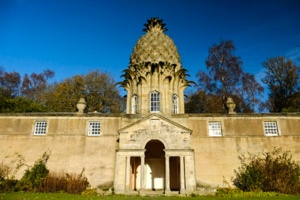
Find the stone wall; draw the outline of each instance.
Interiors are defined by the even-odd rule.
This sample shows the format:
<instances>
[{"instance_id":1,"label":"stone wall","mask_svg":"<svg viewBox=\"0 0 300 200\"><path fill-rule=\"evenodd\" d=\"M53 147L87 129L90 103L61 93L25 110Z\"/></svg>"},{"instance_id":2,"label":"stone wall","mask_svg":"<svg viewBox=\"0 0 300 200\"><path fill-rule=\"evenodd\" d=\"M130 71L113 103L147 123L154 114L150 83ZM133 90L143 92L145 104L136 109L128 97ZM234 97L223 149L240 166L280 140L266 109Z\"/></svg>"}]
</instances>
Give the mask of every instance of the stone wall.
<instances>
[{"instance_id":1,"label":"stone wall","mask_svg":"<svg viewBox=\"0 0 300 200\"><path fill-rule=\"evenodd\" d=\"M237 137L215 138L197 138L192 141L192 146L195 151L196 179L198 185L208 186L223 186L223 181L225 180L231 183L232 178L234 175L234 169L236 169L240 166L240 162L238 159L238 155L249 152L254 153L265 151L271 151L275 147L281 147L285 150L290 150L293 154L293 158L300 161L300 136L292 136L288 137Z\"/></svg>"},{"instance_id":2,"label":"stone wall","mask_svg":"<svg viewBox=\"0 0 300 200\"><path fill-rule=\"evenodd\" d=\"M280 147L291 152L294 159L300 161L300 115L245 115L223 116L211 116L189 115L186 126L193 130L191 141L191 148L193 148L195 152L196 178L197 185L217 187L221 187L224 186L224 180L232 184L232 177L234 177L234 169L237 169L240 165L240 161L238 160L238 156L249 152L254 153L265 151L272 151L275 147L279 148ZM222 125L222 137L212 137L208 135L208 121L221 121ZM276 121L278 126L279 136L265 136L263 125L264 121Z\"/></svg>"},{"instance_id":3,"label":"stone wall","mask_svg":"<svg viewBox=\"0 0 300 200\"><path fill-rule=\"evenodd\" d=\"M80 116L72 115L56 115L54 116L42 114L38 115L0 115L0 162L4 161L8 162L12 155L16 153L23 155L28 164L32 165L46 151L51 153L48 163L48 167L53 171L58 171L63 170L67 172L80 173L85 167L85 174L93 187L105 184L110 184L114 181L116 152L119 147L118 138L120 137L117 131L148 116L146 115L84 115ZM191 130L190 145L191 149L194 149L195 157L195 166L196 180L198 185L223 186L223 180L230 182L234 172L240 164L238 157L241 153L253 152L252 153L271 150L275 147L281 147L285 150L290 150L295 160L300 160L300 114L261 115L257 114L241 115L227 115L182 114L178 115L164 115L165 118ZM263 121L277 121L279 132L279 136L265 136L263 126ZM220 121L222 125L222 137L211 137L208 133L208 123L211 121ZM101 136L87 136L87 125L89 121L101 121ZM47 120L48 124L47 134L43 136L37 135L33 135L35 120ZM23 174L20 170L19 177Z\"/></svg>"},{"instance_id":4,"label":"stone wall","mask_svg":"<svg viewBox=\"0 0 300 200\"><path fill-rule=\"evenodd\" d=\"M45 151L50 152L50 157L47 166L51 171L58 172L63 171L69 173L75 173L79 174L84 169L89 182L94 187L107 184L112 185L113 183L115 162L115 153L117 146L117 131L120 127L120 118L110 117L85 117L67 116L63 117L49 116L12 116L8 117L0 117L0 160L8 163L10 159L16 158L13 155L17 153L23 156L29 165L33 165L36 160L40 158ZM87 136L87 125L89 121L101 121L101 136ZM33 135L34 126L36 120L47 120L48 126L46 135ZM19 171L18 178L22 177L23 171Z\"/></svg>"}]
</instances>

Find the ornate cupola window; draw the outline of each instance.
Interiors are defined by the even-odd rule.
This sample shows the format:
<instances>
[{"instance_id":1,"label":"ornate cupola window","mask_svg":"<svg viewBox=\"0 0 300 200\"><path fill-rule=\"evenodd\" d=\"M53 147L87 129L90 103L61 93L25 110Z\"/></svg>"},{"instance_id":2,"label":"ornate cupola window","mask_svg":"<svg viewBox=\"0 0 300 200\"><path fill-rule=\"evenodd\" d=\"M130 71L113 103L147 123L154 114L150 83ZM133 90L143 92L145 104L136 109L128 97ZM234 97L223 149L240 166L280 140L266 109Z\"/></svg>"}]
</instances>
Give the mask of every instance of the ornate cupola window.
<instances>
[{"instance_id":1,"label":"ornate cupola window","mask_svg":"<svg viewBox=\"0 0 300 200\"><path fill-rule=\"evenodd\" d=\"M150 111L153 112L159 112L160 110L160 93L158 91L154 91L150 93Z\"/></svg>"},{"instance_id":2,"label":"ornate cupola window","mask_svg":"<svg viewBox=\"0 0 300 200\"><path fill-rule=\"evenodd\" d=\"M173 109L173 113L176 114L178 113L178 96L175 94L173 94L172 101Z\"/></svg>"},{"instance_id":3,"label":"ornate cupola window","mask_svg":"<svg viewBox=\"0 0 300 200\"><path fill-rule=\"evenodd\" d=\"M132 106L132 114L138 114L138 97L135 93L132 97L132 102L131 100Z\"/></svg>"},{"instance_id":4,"label":"ornate cupola window","mask_svg":"<svg viewBox=\"0 0 300 200\"><path fill-rule=\"evenodd\" d=\"M160 18L150 18L145 25L144 23L145 28L142 30L146 32L137 42L130 57L130 62L128 68L123 71L125 73L121 76L126 80L118 83L127 91L127 107L126 112L129 114L137 113L144 114L155 112L166 113L180 113L184 112L184 89L195 82L186 80L187 74L187 70L182 68L179 54L173 41L169 36L164 33L167 29L165 27L166 24ZM173 94L177 94L176 101L176 110L173 101L174 103ZM135 94L137 97L133 98Z\"/></svg>"}]
</instances>

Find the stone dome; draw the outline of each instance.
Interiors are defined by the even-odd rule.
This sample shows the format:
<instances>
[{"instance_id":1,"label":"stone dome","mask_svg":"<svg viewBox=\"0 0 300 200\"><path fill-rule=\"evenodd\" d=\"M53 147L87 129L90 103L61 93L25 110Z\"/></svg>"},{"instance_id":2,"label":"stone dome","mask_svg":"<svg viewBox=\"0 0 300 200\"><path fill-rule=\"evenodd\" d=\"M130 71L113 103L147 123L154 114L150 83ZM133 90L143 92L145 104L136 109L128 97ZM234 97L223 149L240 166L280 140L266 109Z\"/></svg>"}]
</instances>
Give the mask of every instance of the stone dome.
<instances>
[{"instance_id":1,"label":"stone dome","mask_svg":"<svg viewBox=\"0 0 300 200\"><path fill-rule=\"evenodd\" d=\"M130 65L134 65L146 62L149 62L153 64L157 64L161 62L165 63L174 64L180 68L181 68L181 63L179 54L175 45L172 39L167 35L163 33L165 29L161 19L156 18L152 18L147 22L149 23L144 25L147 27L143 30L147 33L141 37L137 42L134 48L130 58Z\"/></svg>"}]
</instances>

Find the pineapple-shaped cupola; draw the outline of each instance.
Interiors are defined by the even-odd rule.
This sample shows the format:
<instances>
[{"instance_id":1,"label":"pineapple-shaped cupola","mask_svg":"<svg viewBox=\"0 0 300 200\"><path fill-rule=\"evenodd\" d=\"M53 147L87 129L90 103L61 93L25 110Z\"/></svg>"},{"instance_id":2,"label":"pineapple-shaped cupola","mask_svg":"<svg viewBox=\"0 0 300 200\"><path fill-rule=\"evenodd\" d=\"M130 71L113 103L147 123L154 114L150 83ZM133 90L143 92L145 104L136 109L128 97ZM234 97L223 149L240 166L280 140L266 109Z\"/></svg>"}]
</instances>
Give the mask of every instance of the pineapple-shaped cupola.
<instances>
[{"instance_id":1,"label":"pineapple-shaped cupola","mask_svg":"<svg viewBox=\"0 0 300 200\"><path fill-rule=\"evenodd\" d=\"M163 33L166 31L165 25L161 19L157 18L152 18L147 20L148 24L144 24L145 28L142 30L146 32L146 34L140 38L134 48L130 58L130 65L140 64L144 62L148 62L155 63L159 64L159 62L165 62L174 65L176 65L177 69L181 68L181 64L180 57L178 53L177 49L172 39L167 35Z\"/></svg>"},{"instance_id":2,"label":"pineapple-shaped cupola","mask_svg":"<svg viewBox=\"0 0 300 200\"><path fill-rule=\"evenodd\" d=\"M128 69L125 69L122 76L126 79L119 84L127 90L127 107L126 112L129 114L136 114L159 113L172 114L184 113L184 91L187 86L194 82L186 80L187 70L182 69L179 55L176 47L172 39L163 32L167 30L162 20L158 18L152 18L146 21L148 22L143 30L147 33L141 37L137 42L130 57L130 61Z\"/></svg>"},{"instance_id":3,"label":"pineapple-shaped cupola","mask_svg":"<svg viewBox=\"0 0 300 200\"><path fill-rule=\"evenodd\" d=\"M162 22L164 21L158 18L152 18L146 21L149 23L143 25L147 28L142 29L144 30L142 31L149 32L157 32L162 33L167 30L165 27L166 24Z\"/></svg>"}]
</instances>

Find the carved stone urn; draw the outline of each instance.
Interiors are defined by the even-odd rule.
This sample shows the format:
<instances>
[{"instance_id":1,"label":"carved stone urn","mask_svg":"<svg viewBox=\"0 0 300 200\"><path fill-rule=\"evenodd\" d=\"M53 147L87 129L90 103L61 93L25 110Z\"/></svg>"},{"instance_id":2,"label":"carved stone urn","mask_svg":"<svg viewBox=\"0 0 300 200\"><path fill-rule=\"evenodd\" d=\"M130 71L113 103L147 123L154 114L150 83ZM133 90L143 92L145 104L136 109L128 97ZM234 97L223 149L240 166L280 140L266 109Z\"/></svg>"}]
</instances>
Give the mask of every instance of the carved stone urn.
<instances>
[{"instance_id":1,"label":"carved stone urn","mask_svg":"<svg viewBox=\"0 0 300 200\"><path fill-rule=\"evenodd\" d=\"M83 114L84 112L85 107L86 109L86 103L85 98L81 97L79 101L76 106L77 106L78 111L77 114Z\"/></svg>"},{"instance_id":2,"label":"carved stone urn","mask_svg":"<svg viewBox=\"0 0 300 200\"><path fill-rule=\"evenodd\" d=\"M228 114L236 114L236 112L234 110L236 106L236 105L231 97L228 97L226 101L226 106L228 109Z\"/></svg>"}]
</instances>

